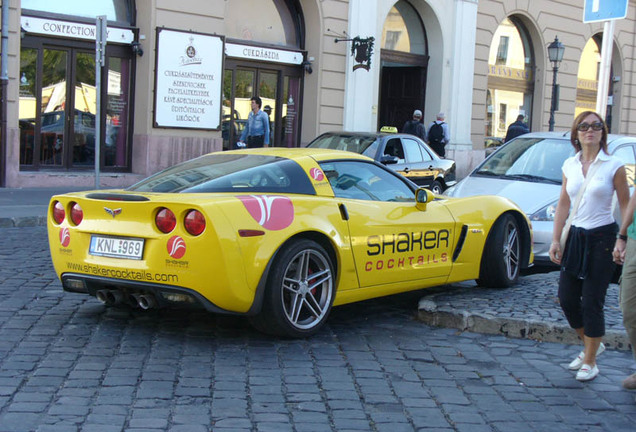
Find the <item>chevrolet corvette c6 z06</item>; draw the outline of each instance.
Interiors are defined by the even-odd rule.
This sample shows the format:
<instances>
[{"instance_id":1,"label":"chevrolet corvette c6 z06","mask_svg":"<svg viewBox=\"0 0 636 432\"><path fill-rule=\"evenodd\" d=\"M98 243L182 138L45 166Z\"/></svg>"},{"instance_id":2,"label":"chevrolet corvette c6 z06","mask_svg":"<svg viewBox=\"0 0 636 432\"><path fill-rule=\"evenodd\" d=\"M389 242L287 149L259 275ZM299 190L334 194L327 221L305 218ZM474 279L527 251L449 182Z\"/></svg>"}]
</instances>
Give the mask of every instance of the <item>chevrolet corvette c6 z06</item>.
<instances>
[{"instance_id":1,"label":"chevrolet corvette c6 z06","mask_svg":"<svg viewBox=\"0 0 636 432\"><path fill-rule=\"evenodd\" d=\"M211 153L166 169L126 189L77 192L53 196L48 210L48 235L53 265L65 291L91 295L108 305L125 304L144 309L182 304L199 305L211 312L247 315L254 326L263 332L290 337L304 337L316 333L323 326L333 306L470 279L490 287L506 287L515 283L521 270L532 263L530 223L520 208L503 197L487 196L456 199L436 195L365 156L339 150L266 148Z\"/></svg>"}]
</instances>

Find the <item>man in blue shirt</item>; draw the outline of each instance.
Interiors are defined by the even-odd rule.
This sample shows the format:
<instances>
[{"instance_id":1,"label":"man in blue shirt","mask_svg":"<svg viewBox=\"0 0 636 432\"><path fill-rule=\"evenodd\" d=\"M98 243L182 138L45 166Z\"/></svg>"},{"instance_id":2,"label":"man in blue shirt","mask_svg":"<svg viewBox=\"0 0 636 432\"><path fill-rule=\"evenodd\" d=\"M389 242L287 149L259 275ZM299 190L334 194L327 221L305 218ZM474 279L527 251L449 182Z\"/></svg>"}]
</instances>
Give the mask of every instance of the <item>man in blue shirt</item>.
<instances>
[{"instance_id":1,"label":"man in blue shirt","mask_svg":"<svg viewBox=\"0 0 636 432\"><path fill-rule=\"evenodd\" d=\"M262 104L260 97L251 97L251 105L252 111L249 113L246 126L242 132L239 142L243 143L247 142L247 148L268 147L269 145L270 130L269 123L269 115L260 109Z\"/></svg>"}]
</instances>

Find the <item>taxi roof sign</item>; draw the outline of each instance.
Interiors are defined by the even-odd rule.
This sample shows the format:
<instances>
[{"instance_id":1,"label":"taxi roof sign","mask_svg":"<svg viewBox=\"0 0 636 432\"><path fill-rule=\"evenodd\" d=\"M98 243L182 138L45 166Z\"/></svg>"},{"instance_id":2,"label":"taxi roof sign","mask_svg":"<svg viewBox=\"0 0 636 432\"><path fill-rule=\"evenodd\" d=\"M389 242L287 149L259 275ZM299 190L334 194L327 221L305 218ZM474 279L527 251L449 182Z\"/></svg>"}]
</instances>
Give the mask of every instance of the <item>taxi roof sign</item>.
<instances>
[{"instance_id":1,"label":"taxi roof sign","mask_svg":"<svg viewBox=\"0 0 636 432\"><path fill-rule=\"evenodd\" d=\"M397 133L398 131L396 127L392 126L383 126L380 130L380 132L389 133Z\"/></svg>"}]
</instances>

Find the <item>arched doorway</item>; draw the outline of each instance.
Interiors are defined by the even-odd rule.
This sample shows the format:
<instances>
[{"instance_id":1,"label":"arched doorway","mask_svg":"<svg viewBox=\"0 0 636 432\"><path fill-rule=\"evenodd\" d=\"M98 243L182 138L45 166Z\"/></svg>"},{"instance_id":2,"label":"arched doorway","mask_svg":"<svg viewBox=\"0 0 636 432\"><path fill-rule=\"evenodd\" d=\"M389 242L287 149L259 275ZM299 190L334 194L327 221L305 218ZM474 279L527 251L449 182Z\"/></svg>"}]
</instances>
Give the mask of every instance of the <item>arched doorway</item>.
<instances>
[{"instance_id":1,"label":"arched doorway","mask_svg":"<svg viewBox=\"0 0 636 432\"><path fill-rule=\"evenodd\" d=\"M381 53L380 99L379 103L378 128L385 126L394 126L401 129L405 122L412 118L413 111L417 109L424 111L428 60L429 60L426 32L421 19L415 8L407 0L399 0L391 9L384 23L382 36Z\"/></svg>"},{"instance_id":2,"label":"arched doorway","mask_svg":"<svg viewBox=\"0 0 636 432\"><path fill-rule=\"evenodd\" d=\"M602 34L597 34L588 40L582 52L579 62L577 77L577 86L575 112L575 117L580 113L587 110L596 111L596 104L598 88L598 83L601 58ZM612 127L615 102L614 94L620 81L620 76L615 75L614 66L617 60L616 54L614 52L610 73L610 77L608 89L608 104L604 113L600 113L605 117L609 132L613 132Z\"/></svg>"},{"instance_id":3,"label":"arched doorway","mask_svg":"<svg viewBox=\"0 0 636 432\"><path fill-rule=\"evenodd\" d=\"M262 101L262 109L270 116L270 146L294 147L299 145L300 135L300 112L303 77L305 72L304 33L304 25L302 12L298 3L293 0L263 0L256 2L249 0L232 0L231 8L228 1L226 8L227 35L222 95L223 104L222 125L223 149L234 149L244 127L250 110L250 98L257 95Z\"/></svg>"},{"instance_id":4,"label":"arched doorway","mask_svg":"<svg viewBox=\"0 0 636 432\"><path fill-rule=\"evenodd\" d=\"M487 137L505 137L508 125L516 120L519 115L524 115L526 124L531 125L531 121L534 87L534 54L528 31L520 19L512 16L503 20L496 30L491 43L488 64L488 88L487 93L485 133Z\"/></svg>"}]
</instances>

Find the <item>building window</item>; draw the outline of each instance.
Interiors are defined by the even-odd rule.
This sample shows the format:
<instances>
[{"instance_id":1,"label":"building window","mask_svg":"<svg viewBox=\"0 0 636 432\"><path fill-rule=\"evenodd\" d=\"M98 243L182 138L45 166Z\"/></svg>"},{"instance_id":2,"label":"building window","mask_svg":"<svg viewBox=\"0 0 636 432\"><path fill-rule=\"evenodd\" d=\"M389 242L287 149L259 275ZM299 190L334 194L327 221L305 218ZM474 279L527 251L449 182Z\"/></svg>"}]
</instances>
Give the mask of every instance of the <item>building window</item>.
<instances>
[{"instance_id":1,"label":"building window","mask_svg":"<svg viewBox=\"0 0 636 432\"><path fill-rule=\"evenodd\" d=\"M96 151L96 135L97 93L95 75L95 54L90 43L74 42L66 46L62 40L27 36L22 42L21 55L19 113L20 145L20 164L22 169L58 168L65 169L94 168ZM130 165L129 134L130 97L132 54L129 47L109 46L107 50L106 66L102 75L101 136L101 165L105 170L118 171L128 170Z\"/></svg>"},{"instance_id":2,"label":"building window","mask_svg":"<svg viewBox=\"0 0 636 432\"><path fill-rule=\"evenodd\" d=\"M501 131L505 131L507 122L506 118L507 114L507 105L505 104L499 104L499 118L498 129Z\"/></svg>"},{"instance_id":3,"label":"building window","mask_svg":"<svg viewBox=\"0 0 636 432\"><path fill-rule=\"evenodd\" d=\"M427 55L426 49L426 36L423 25L416 10L406 0L399 0L391 9L384 23L381 48L391 50L405 52L422 55Z\"/></svg>"},{"instance_id":4,"label":"building window","mask_svg":"<svg viewBox=\"0 0 636 432\"><path fill-rule=\"evenodd\" d=\"M282 0L260 0L256 2L252 0L231 0L231 6L226 7L225 24L225 35L230 38L246 41L254 41L292 48L302 48L302 14L295 6L295 2Z\"/></svg>"},{"instance_id":5,"label":"building window","mask_svg":"<svg viewBox=\"0 0 636 432\"><path fill-rule=\"evenodd\" d=\"M497 53L496 62L497 65L505 65L507 61L508 54L509 36L501 36L500 39Z\"/></svg>"},{"instance_id":6,"label":"building window","mask_svg":"<svg viewBox=\"0 0 636 432\"><path fill-rule=\"evenodd\" d=\"M526 116L528 124L532 125L532 111L534 88L534 56L530 36L524 24L523 17L511 16L501 22L492 37L488 61L488 86L486 99L485 128L487 136L503 138L506 133L506 125L522 114ZM507 106L511 111L507 113Z\"/></svg>"},{"instance_id":7,"label":"building window","mask_svg":"<svg viewBox=\"0 0 636 432\"><path fill-rule=\"evenodd\" d=\"M402 33L401 31L395 31L387 30L386 33L384 40L384 45L386 49L395 50L398 45L398 42L400 37Z\"/></svg>"},{"instance_id":8,"label":"building window","mask_svg":"<svg viewBox=\"0 0 636 432\"><path fill-rule=\"evenodd\" d=\"M56 1L46 0L21 0L21 8L24 14L29 14L28 11L37 11L49 14L68 15L90 19L94 21L97 16L106 15L109 22L114 22L129 25L134 25L134 3L130 0L101 0L97 1L75 0Z\"/></svg>"},{"instance_id":9,"label":"building window","mask_svg":"<svg viewBox=\"0 0 636 432\"><path fill-rule=\"evenodd\" d=\"M131 147L131 132L130 127L132 84L135 57L130 46L123 43L107 43L106 61L101 78L101 107L97 108L95 41L56 36L27 29L21 41L19 111L20 145L20 168L24 170L51 169L93 169L98 148L100 156L100 166L107 171L128 171L130 167ZM95 16L106 15L109 27L129 29L135 25L135 0L103 0L97 1L75 0L60 1L40 0L20 0L22 18L44 18L48 20L75 23L95 23ZM99 111L101 130L96 134L96 116ZM100 142L95 141L99 134Z\"/></svg>"}]
</instances>

